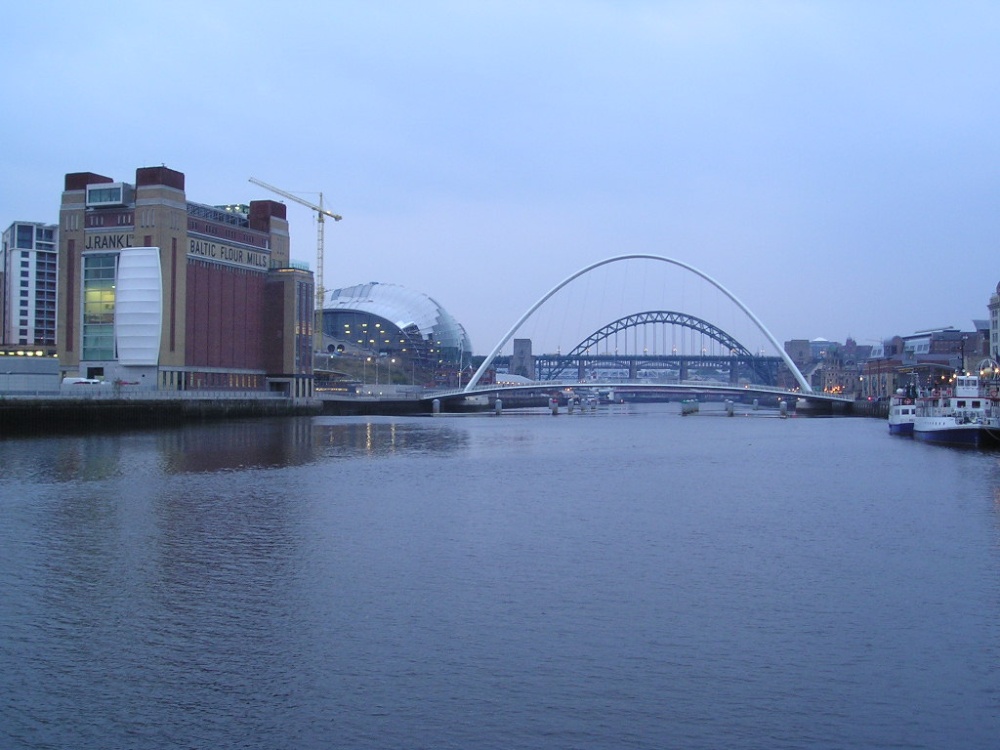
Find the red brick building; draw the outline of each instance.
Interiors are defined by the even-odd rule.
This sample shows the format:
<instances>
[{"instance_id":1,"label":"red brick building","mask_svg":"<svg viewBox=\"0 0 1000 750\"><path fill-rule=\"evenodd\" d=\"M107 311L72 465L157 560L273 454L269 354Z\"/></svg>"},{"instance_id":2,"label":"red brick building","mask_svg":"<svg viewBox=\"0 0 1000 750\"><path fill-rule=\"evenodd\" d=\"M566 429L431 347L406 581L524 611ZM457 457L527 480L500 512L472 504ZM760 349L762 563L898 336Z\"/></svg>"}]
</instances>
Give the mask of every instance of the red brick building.
<instances>
[{"instance_id":1,"label":"red brick building","mask_svg":"<svg viewBox=\"0 0 1000 750\"><path fill-rule=\"evenodd\" d=\"M284 204L268 200L228 206L211 206L187 201L184 174L165 167L138 168L132 184L89 172L66 174L60 212L57 352L63 373L162 390L229 390L278 391L297 398L312 396L312 341L314 288L312 273L290 265L288 224Z\"/></svg>"}]
</instances>

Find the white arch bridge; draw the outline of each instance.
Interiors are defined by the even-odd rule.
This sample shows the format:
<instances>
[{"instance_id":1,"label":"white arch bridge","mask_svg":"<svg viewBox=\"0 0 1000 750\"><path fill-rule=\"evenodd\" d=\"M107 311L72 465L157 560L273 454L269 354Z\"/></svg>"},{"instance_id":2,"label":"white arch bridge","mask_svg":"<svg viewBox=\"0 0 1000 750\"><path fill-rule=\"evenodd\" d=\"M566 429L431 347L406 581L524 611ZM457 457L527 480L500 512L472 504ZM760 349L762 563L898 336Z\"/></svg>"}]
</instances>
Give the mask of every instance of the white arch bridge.
<instances>
[{"instance_id":1,"label":"white arch bridge","mask_svg":"<svg viewBox=\"0 0 1000 750\"><path fill-rule=\"evenodd\" d=\"M737 306L767 339L797 382L799 388L791 390L761 385L716 384L700 382L688 382L647 384L631 382L602 383L598 380L587 381L588 387L613 386L617 392L634 391L660 392L670 394L717 394L743 398L750 395L805 401L815 405L845 405L854 401L850 397L813 391L808 382L774 336L749 308L717 280L687 263L664 256L637 253L615 256L589 265L572 274L551 289L526 311L496 345L463 388L439 393L435 396L443 401L481 396L501 396L505 393L551 392L555 389L580 386L579 381L571 382L546 381L529 384L479 386L480 381L506 344L511 340L526 321L548 300L561 289L579 277L601 266L631 260L651 260L676 266L696 275L717 289ZM687 316L689 321L693 320L714 331L713 337L720 341L724 332L706 322ZM726 344L734 354L748 354L740 343L733 340ZM681 313L659 311L640 315L674 316L674 323ZM624 317L611 326L630 320ZM583 342L579 348L586 347L587 342Z\"/></svg>"},{"instance_id":2,"label":"white arch bridge","mask_svg":"<svg viewBox=\"0 0 1000 750\"><path fill-rule=\"evenodd\" d=\"M496 345L477 370L466 385L464 390L469 393L475 390L483 375L487 372L502 349L534 313L555 294L576 279L602 266L632 260L650 260L676 266L696 275L713 286L735 304L767 339L794 377L802 393L810 394L814 392L808 382L774 336L751 310L729 290L714 278L685 262L659 255L638 253L610 257L587 266L570 275L547 292L524 313Z\"/></svg>"}]
</instances>

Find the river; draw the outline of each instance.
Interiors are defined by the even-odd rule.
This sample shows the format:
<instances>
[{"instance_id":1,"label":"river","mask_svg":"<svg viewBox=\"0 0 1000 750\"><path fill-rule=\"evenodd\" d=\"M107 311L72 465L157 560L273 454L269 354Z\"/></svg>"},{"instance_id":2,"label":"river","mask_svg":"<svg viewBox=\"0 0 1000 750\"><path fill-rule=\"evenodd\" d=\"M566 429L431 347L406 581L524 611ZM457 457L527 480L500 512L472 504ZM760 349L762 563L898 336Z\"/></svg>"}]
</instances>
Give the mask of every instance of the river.
<instances>
[{"instance_id":1,"label":"river","mask_svg":"<svg viewBox=\"0 0 1000 750\"><path fill-rule=\"evenodd\" d=\"M8 750L155 748L994 748L1000 734L1000 454L931 446L888 435L884 421L854 418L779 418L772 411L680 417L676 405L615 406L580 412L421 417L297 418L220 423L149 432L0 440L0 746Z\"/></svg>"}]
</instances>

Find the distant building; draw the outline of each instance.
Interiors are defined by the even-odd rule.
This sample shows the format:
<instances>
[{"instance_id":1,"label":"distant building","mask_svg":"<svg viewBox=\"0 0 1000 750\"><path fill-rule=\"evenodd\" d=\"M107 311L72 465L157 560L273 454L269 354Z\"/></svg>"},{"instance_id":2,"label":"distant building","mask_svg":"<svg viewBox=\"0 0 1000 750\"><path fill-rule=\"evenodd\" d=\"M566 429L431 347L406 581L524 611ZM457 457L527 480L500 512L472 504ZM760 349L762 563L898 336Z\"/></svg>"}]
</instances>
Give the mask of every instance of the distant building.
<instances>
[{"instance_id":1,"label":"distant building","mask_svg":"<svg viewBox=\"0 0 1000 750\"><path fill-rule=\"evenodd\" d=\"M954 371L975 368L980 358L979 354L982 350L979 331L963 331L950 327L937 329L925 330L902 338L903 344L903 365L930 364Z\"/></svg>"},{"instance_id":2,"label":"distant building","mask_svg":"<svg viewBox=\"0 0 1000 750\"><path fill-rule=\"evenodd\" d=\"M974 371L982 359L988 344L987 326L981 321L974 321L975 331L964 331L951 327L923 330L904 337L895 337L873 347L870 358L862 364L860 375L862 383L861 396L869 398L885 398L900 387L914 385L925 387L935 387L947 382L960 370Z\"/></svg>"},{"instance_id":3,"label":"distant building","mask_svg":"<svg viewBox=\"0 0 1000 750\"><path fill-rule=\"evenodd\" d=\"M57 278L57 255L58 229L57 225L18 221L3 232L0 247L0 336L0 345L11 347L26 346L53 348L56 344Z\"/></svg>"},{"instance_id":4,"label":"distant building","mask_svg":"<svg viewBox=\"0 0 1000 750\"><path fill-rule=\"evenodd\" d=\"M989 357L1000 362L1000 284L998 284L987 306L990 312L989 325Z\"/></svg>"},{"instance_id":5,"label":"distant building","mask_svg":"<svg viewBox=\"0 0 1000 750\"><path fill-rule=\"evenodd\" d=\"M805 339L797 339L784 342L784 347L785 351L796 365L799 368L810 363L813 359L811 346L809 341Z\"/></svg>"},{"instance_id":6,"label":"distant building","mask_svg":"<svg viewBox=\"0 0 1000 750\"><path fill-rule=\"evenodd\" d=\"M532 352L532 343L531 339L523 339L515 338L513 341L512 355L510 365L510 374L531 379L535 379L535 361Z\"/></svg>"},{"instance_id":7,"label":"distant building","mask_svg":"<svg viewBox=\"0 0 1000 750\"><path fill-rule=\"evenodd\" d=\"M858 396L862 398L874 400L887 397L896 390L897 384L898 370L902 366L903 348L903 338L896 336L877 343L871 347L870 356L860 367Z\"/></svg>"},{"instance_id":8,"label":"distant building","mask_svg":"<svg viewBox=\"0 0 1000 750\"><path fill-rule=\"evenodd\" d=\"M825 392L840 394L855 394L858 389L858 370L857 363L853 358L854 347L852 342L850 350L838 343L826 341L817 374L821 377L818 383L814 380L810 381L814 388L818 386Z\"/></svg>"},{"instance_id":9,"label":"distant building","mask_svg":"<svg viewBox=\"0 0 1000 750\"><path fill-rule=\"evenodd\" d=\"M810 341L809 343L812 360L821 360L825 358L831 346L832 345L836 345L824 338L820 337Z\"/></svg>"},{"instance_id":10,"label":"distant building","mask_svg":"<svg viewBox=\"0 0 1000 750\"><path fill-rule=\"evenodd\" d=\"M991 336L990 325L990 321L986 319L976 319L972 321L976 332L976 339L974 351L968 351L967 355L970 359L969 367L972 368L979 364L983 359L991 358L990 349L990 340Z\"/></svg>"},{"instance_id":11,"label":"distant building","mask_svg":"<svg viewBox=\"0 0 1000 750\"><path fill-rule=\"evenodd\" d=\"M457 370L469 366L472 355L472 344L463 326L437 302L426 294L396 284L371 282L333 290L324 295L322 317L324 339L329 350L355 354L405 358L420 367L450 367Z\"/></svg>"},{"instance_id":12,"label":"distant building","mask_svg":"<svg viewBox=\"0 0 1000 750\"><path fill-rule=\"evenodd\" d=\"M162 166L136 169L134 184L88 172L67 174L60 208L57 345L62 373L127 383L163 390L231 390L274 391L293 397L312 396L312 337L314 314L313 273L290 266L288 226L284 204L266 200L222 207L189 202L183 173Z\"/></svg>"}]
</instances>

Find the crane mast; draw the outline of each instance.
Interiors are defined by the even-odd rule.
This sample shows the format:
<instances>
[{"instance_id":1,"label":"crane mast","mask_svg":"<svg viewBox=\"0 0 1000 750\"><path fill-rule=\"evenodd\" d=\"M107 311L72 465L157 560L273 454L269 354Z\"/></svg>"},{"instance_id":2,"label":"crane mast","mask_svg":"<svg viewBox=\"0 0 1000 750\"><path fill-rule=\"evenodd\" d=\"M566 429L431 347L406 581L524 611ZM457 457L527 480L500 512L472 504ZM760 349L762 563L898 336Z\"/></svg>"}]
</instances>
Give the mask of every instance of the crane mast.
<instances>
[{"instance_id":1,"label":"crane mast","mask_svg":"<svg viewBox=\"0 0 1000 750\"><path fill-rule=\"evenodd\" d=\"M323 205L323 193L319 192L319 203L315 204L287 191L278 188L255 178L251 177L249 181L274 193L312 209L317 212L317 253L315 283L316 292L315 307L315 339L317 343L321 341L322 331L322 317L323 299L325 294L324 281L324 232L325 218L329 217L337 221L342 220L341 216L326 209Z\"/></svg>"}]
</instances>

